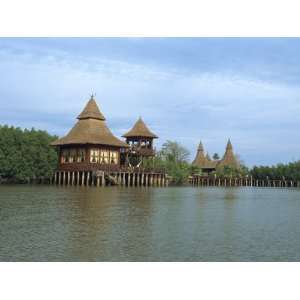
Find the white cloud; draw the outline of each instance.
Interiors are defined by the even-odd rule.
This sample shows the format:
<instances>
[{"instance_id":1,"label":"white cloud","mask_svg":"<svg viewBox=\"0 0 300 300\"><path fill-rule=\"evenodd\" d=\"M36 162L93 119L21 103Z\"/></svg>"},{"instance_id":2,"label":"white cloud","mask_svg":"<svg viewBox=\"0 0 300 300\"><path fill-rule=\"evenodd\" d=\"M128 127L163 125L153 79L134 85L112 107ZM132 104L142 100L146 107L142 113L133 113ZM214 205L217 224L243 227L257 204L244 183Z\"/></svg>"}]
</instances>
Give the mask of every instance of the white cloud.
<instances>
[{"instance_id":1,"label":"white cloud","mask_svg":"<svg viewBox=\"0 0 300 300\"><path fill-rule=\"evenodd\" d=\"M59 134L64 134L73 124L75 118L82 108L91 92L97 92L97 99L112 128L116 134L120 135L130 127L141 114L151 128L160 135L160 144L167 139L176 139L186 145L194 155L200 138L205 142L210 153L216 152L223 153L227 138L231 137L238 153L250 164L263 163L259 156L264 157L265 163L273 163L294 157L300 152L295 139L299 131L298 118L300 111L300 88L247 77L237 73L225 72L183 74L178 71L122 61L92 58L81 58L74 61L74 57L60 51L37 57L26 52L18 54L1 50L0 55L0 117L6 123L30 127L30 123ZM289 149L293 149L291 154Z\"/></svg>"}]
</instances>

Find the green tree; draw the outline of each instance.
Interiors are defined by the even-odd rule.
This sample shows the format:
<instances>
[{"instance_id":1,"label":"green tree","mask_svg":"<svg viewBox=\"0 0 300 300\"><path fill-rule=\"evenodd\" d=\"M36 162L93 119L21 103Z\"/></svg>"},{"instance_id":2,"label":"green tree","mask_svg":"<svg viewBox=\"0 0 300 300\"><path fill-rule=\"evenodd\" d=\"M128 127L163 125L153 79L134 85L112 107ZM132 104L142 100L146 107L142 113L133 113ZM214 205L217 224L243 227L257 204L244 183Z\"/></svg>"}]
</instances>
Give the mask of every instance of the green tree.
<instances>
[{"instance_id":1,"label":"green tree","mask_svg":"<svg viewBox=\"0 0 300 300\"><path fill-rule=\"evenodd\" d=\"M0 174L2 179L15 182L29 182L32 180L39 178L48 178L52 175L53 171L56 167L57 161L57 153L49 144L58 137L52 136L47 133L48 132L33 129L29 130L23 130L19 128L4 126L0 126Z\"/></svg>"},{"instance_id":2,"label":"green tree","mask_svg":"<svg viewBox=\"0 0 300 300\"><path fill-rule=\"evenodd\" d=\"M177 142L168 140L162 146L161 153L160 151L160 156L164 158L166 160L173 161L176 163L180 163L187 162L188 159L190 154L188 150Z\"/></svg>"},{"instance_id":3,"label":"green tree","mask_svg":"<svg viewBox=\"0 0 300 300\"><path fill-rule=\"evenodd\" d=\"M214 153L213 156L214 161L215 160L219 160L220 158L218 154L219 153Z\"/></svg>"},{"instance_id":4,"label":"green tree","mask_svg":"<svg viewBox=\"0 0 300 300\"><path fill-rule=\"evenodd\" d=\"M157 153L156 157L144 160L143 163L143 167L148 168L152 168L165 171L172 179L172 183L177 184L181 184L187 182L189 176L194 170L195 172L195 167L191 166L188 162L189 155L189 151L177 142L173 141L168 141L162 145L162 149Z\"/></svg>"},{"instance_id":5,"label":"green tree","mask_svg":"<svg viewBox=\"0 0 300 300\"><path fill-rule=\"evenodd\" d=\"M287 164L283 164L281 163L274 166L254 166L250 171L251 175L256 179L264 179L268 178L272 180L282 180L282 179L299 181L300 179L300 161L295 161L297 162L292 162Z\"/></svg>"}]
</instances>

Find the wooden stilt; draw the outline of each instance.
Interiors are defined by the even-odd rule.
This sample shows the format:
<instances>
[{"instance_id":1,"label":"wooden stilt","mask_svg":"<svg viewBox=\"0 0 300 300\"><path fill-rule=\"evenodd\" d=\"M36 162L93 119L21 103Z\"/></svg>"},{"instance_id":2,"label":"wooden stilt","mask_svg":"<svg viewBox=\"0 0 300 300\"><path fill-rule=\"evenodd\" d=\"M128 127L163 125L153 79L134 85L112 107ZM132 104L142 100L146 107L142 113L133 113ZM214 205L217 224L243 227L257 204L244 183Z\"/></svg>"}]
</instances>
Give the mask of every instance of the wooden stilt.
<instances>
[{"instance_id":1,"label":"wooden stilt","mask_svg":"<svg viewBox=\"0 0 300 300\"><path fill-rule=\"evenodd\" d=\"M90 172L88 171L87 173L86 186L89 186L90 182Z\"/></svg>"},{"instance_id":2,"label":"wooden stilt","mask_svg":"<svg viewBox=\"0 0 300 300\"><path fill-rule=\"evenodd\" d=\"M83 186L85 183L85 173L83 170L81 178L81 185Z\"/></svg>"},{"instance_id":3,"label":"wooden stilt","mask_svg":"<svg viewBox=\"0 0 300 300\"><path fill-rule=\"evenodd\" d=\"M101 177L101 185L104 186L105 186L105 176L104 172L102 172Z\"/></svg>"}]
</instances>

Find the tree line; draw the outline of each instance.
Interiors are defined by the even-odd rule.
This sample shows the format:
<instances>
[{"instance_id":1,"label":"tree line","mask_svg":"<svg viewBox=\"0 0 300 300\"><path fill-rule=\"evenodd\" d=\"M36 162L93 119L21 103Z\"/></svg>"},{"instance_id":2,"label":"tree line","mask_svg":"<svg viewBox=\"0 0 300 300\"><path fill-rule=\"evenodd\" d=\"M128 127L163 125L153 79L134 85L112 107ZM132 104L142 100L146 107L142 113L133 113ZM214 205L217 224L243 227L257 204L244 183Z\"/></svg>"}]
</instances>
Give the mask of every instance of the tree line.
<instances>
[{"instance_id":1,"label":"tree line","mask_svg":"<svg viewBox=\"0 0 300 300\"><path fill-rule=\"evenodd\" d=\"M30 130L6 126L0 126L0 180L10 182L23 183L32 182L44 178L49 178L52 174L57 165L57 153L49 144L57 138L44 131L32 129Z\"/></svg>"},{"instance_id":2,"label":"tree line","mask_svg":"<svg viewBox=\"0 0 300 300\"><path fill-rule=\"evenodd\" d=\"M15 127L4 126L0 126L0 181L17 182L21 183L32 182L44 178L50 178L57 166L58 157L54 148L50 146L51 142L57 139L57 136L51 135L45 131L33 129L29 130ZM190 153L186 148L176 141L167 141L163 144L161 149L154 158L143 160L143 167L147 168L163 170L171 177L174 184L183 184L188 181L188 177L194 174L201 174L201 170L189 162ZM278 179L293 180L300 180L300 161L284 164L279 164L275 166L255 166L249 170L242 162L240 169L234 169L229 167L225 167L211 175L230 177L251 176L255 179L267 179L274 180ZM216 153L212 158L219 159Z\"/></svg>"}]
</instances>

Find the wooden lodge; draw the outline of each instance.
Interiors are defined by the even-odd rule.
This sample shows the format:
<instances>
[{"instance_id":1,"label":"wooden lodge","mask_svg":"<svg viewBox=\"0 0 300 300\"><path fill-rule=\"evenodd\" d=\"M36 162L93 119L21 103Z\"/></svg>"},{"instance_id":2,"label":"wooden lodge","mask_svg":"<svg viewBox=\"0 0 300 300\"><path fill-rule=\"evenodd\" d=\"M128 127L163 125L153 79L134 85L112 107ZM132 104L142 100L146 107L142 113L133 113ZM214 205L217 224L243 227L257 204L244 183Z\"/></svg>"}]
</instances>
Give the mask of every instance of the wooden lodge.
<instances>
[{"instance_id":1,"label":"wooden lodge","mask_svg":"<svg viewBox=\"0 0 300 300\"><path fill-rule=\"evenodd\" d=\"M167 185L167 179L166 174L152 170L147 171L142 168L141 163L144 157L151 157L155 155L153 147L153 139L158 138L155 134L151 132L141 118L137 122L131 130L124 135L126 142L119 139L114 135L107 126L105 117L101 112L93 96L92 96L79 116L77 122L67 135L55 141L51 145L57 148L59 158L58 167L53 177L53 182L57 184L84 185L96 185L96 186L112 184L116 185L139 186L157 185L162 186Z\"/></svg>"}]
</instances>

